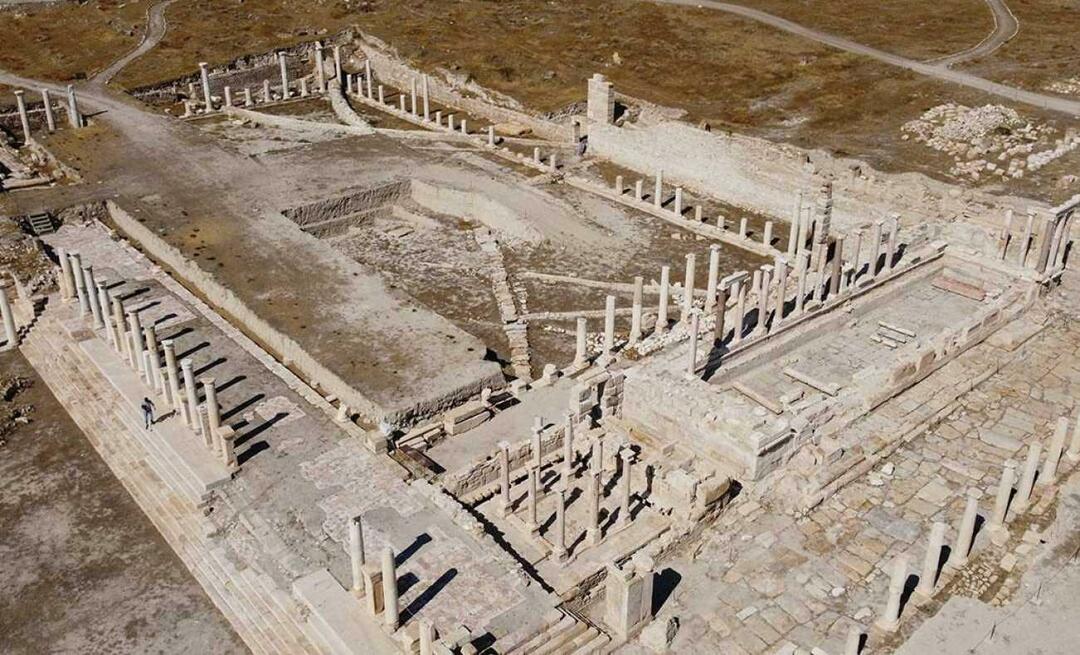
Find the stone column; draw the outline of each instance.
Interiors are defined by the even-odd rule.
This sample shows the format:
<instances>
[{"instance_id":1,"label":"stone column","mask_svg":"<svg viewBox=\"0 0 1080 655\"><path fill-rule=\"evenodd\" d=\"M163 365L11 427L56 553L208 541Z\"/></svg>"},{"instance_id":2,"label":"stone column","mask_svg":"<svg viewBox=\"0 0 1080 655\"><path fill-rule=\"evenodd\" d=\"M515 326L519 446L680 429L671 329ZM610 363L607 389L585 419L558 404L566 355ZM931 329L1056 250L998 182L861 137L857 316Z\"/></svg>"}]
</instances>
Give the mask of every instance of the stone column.
<instances>
[{"instance_id":1,"label":"stone column","mask_svg":"<svg viewBox=\"0 0 1080 655\"><path fill-rule=\"evenodd\" d=\"M120 346L114 326L109 314L111 305L111 300L108 290L104 281L97 282L97 287L98 303L101 308L106 332L110 343L116 350Z\"/></svg>"},{"instance_id":2,"label":"stone column","mask_svg":"<svg viewBox=\"0 0 1080 655\"><path fill-rule=\"evenodd\" d=\"M287 53L283 51L278 51L277 56L279 63L282 92L281 95L282 99L288 99L291 95L289 84L287 66Z\"/></svg>"},{"instance_id":3,"label":"stone column","mask_svg":"<svg viewBox=\"0 0 1080 655\"><path fill-rule=\"evenodd\" d=\"M347 92L346 90L347 95L352 95L354 92L354 75L347 73L345 75Z\"/></svg>"},{"instance_id":4,"label":"stone column","mask_svg":"<svg viewBox=\"0 0 1080 655\"><path fill-rule=\"evenodd\" d=\"M635 345L640 341L642 333L643 290L643 276L636 276L634 279L634 286L631 325L629 337L629 345Z\"/></svg>"},{"instance_id":5,"label":"stone column","mask_svg":"<svg viewBox=\"0 0 1080 655\"><path fill-rule=\"evenodd\" d=\"M889 273L894 269L894 264L899 226L899 215L894 213L891 217L891 222L886 244L886 259L884 263L884 270Z\"/></svg>"},{"instance_id":6,"label":"stone column","mask_svg":"<svg viewBox=\"0 0 1080 655\"><path fill-rule=\"evenodd\" d=\"M683 211L683 191L682 187L676 187L672 213L681 218Z\"/></svg>"},{"instance_id":7,"label":"stone column","mask_svg":"<svg viewBox=\"0 0 1080 655\"><path fill-rule=\"evenodd\" d=\"M1074 461L1080 459L1080 414L1078 414L1073 426L1073 430L1067 454L1070 459Z\"/></svg>"},{"instance_id":8,"label":"stone column","mask_svg":"<svg viewBox=\"0 0 1080 655\"><path fill-rule=\"evenodd\" d=\"M740 343L743 337L746 303L748 289L745 278L737 283L736 290L737 298L735 310L735 324L733 337L731 342L733 346Z\"/></svg>"},{"instance_id":9,"label":"stone column","mask_svg":"<svg viewBox=\"0 0 1080 655\"><path fill-rule=\"evenodd\" d=\"M773 221L765 221L763 236L763 245L770 248L773 236Z\"/></svg>"},{"instance_id":10,"label":"stone column","mask_svg":"<svg viewBox=\"0 0 1080 655\"><path fill-rule=\"evenodd\" d=\"M776 267L777 291L773 324L773 330L779 327L784 317L784 310L786 302L786 292L788 273L788 263L785 258L780 257L776 259Z\"/></svg>"},{"instance_id":11,"label":"stone column","mask_svg":"<svg viewBox=\"0 0 1080 655\"><path fill-rule=\"evenodd\" d=\"M713 341L713 345L720 345L725 335L725 326L728 295L728 286L723 284L717 293L717 299L715 303Z\"/></svg>"},{"instance_id":12,"label":"stone column","mask_svg":"<svg viewBox=\"0 0 1080 655\"><path fill-rule=\"evenodd\" d=\"M770 293L772 265L766 265L761 268L761 280L758 292L758 313L754 333L759 336L765 334L767 327L767 323Z\"/></svg>"},{"instance_id":13,"label":"stone column","mask_svg":"<svg viewBox=\"0 0 1080 655\"><path fill-rule=\"evenodd\" d=\"M378 103L381 105L385 105L385 93L384 86L380 84L378 87Z\"/></svg>"},{"instance_id":14,"label":"stone column","mask_svg":"<svg viewBox=\"0 0 1080 655\"><path fill-rule=\"evenodd\" d=\"M740 239L748 239L748 219L745 217L741 217L739 224L739 230L738 234Z\"/></svg>"},{"instance_id":15,"label":"stone column","mask_svg":"<svg viewBox=\"0 0 1080 655\"><path fill-rule=\"evenodd\" d=\"M563 451L563 458L564 480L568 480L572 474L574 462L574 449L573 442L574 438L573 425L573 414L569 414L564 428Z\"/></svg>"},{"instance_id":16,"label":"stone column","mask_svg":"<svg viewBox=\"0 0 1080 655\"><path fill-rule=\"evenodd\" d=\"M1025 265L1027 254L1029 250L1034 221L1035 219L1034 211L1029 210L1026 219L1025 227L1022 236L1017 253L1017 258L1016 263L1021 267Z\"/></svg>"},{"instance_id":17,"label":"stone column","mask_svg":"<svg viewBox=\"0 0 1080 655\"><path fill-rule=\"evenodd\" d=\"M798 253L800 236L803 235L802 230L802 209L803 191L797 191L795 198L792 217L789 228L788 256L793 257Z\"/></svg>"},{"instance_id":18,"label":"stone column","mask_svg":"<svg viewBox=\"0 0 1080 655\"><path fill-rule=\"evenodd\" d=\"M429 85L429 77L425 74L422 78L422 93L423 119L426 121L430 121L430 108Z\"/></svg>"},{"instance_id":19,"label":"stone column","mask_svg":"<svg viewBox=\"0 0 1080 655\"><path fill-rule=\"evenodd\" d=\"M697 379L696 371L698 342L699 336L700 316L700 312L696 310L692 312L690 330L689 346L686 375L687 379Z\"/></svg>"},{"instance_id":20,"label":"stone column","mask_svg":"<svg viewBox=\"0 0 1080 655\"><path fill-rule=\"evenodd\" d=\"M342 82L343 72L341 58L341 49L339 45L333 45L333 53L335 72L335 83L340 89L342 86Z\"/></svg>"},{"instance_id":21,"label":"stone column","mask_svg":"<svg viewBox=\"0 0 1080 655\"><path fill-rule=\"evenodd\" d=\"M636 201L641 202L643 201L643 189L644 181L640 179L635 182L634 192Z\"/></svg>"},{"instance_id":22,"label":"stone column","mask_svg":"<svg viewBox=\"0 0 1080 655\"><path fill-rule=\"evenodd\" d=\"M617 522L618 527L622 528L629 525L630 519L631 483L631 461L633 457L633 452L628 448L624 448L620 453L621 469L620 492L620 503L619 516Z\"/></svg>"},{"instance_id":23,"label":"stone column","mask_svg":"<svg viewBox=\"0 0 1080 655\"><path fill-rule=\"evenodd\" d=\"M616 175L613 190L616 196L620 196L623 195L624 189L624 179L622 175Z\"/></svg>"},{"instance_id":24,"label":"stone column","mask_svg":"<svg viewBox=\"0 0 1080 655\"><path fill-rule=\"evenodd\" d=\"M1007 513L1009 506L1009 502L1013 489L1013 485L1015 481L1017 464L1014 460L1009 459L1004 462L1003 469L996 494L994 508L988 528L1002 528L1006 521Z\"/></svg>"},{"instance_id":25,"label":"stone column","mask_svg":"<svg viewBox=\"0 0 1080 655\"><path fill-rule=\"evenodd\" d=\"M317 89L320 93L325 93L327 89L326 85L324 67L324 59L323 46L321 42L316 41L314 54L315 62L315 73Z\"/></svg>"},{"instance_id":26,"label":"stone column","mask_svg":"<svg viewBox=\"0 0 1080 655\"><path fill-rule=\"evenodd\" d=\"M152 324L144 328L144 335L149 356L150 367L148 373L151 387L157 392L164 392L164 386L161 375L160 358L156 333L156 329ZM216 428L218 423L214 423L216 414L211 416L212 425Z\"/></svg>"},{"instance_id":27,"label":"stone column","mask_svg":"<svg viewBox=\"0 0 1080 655\"><path fill-rule=\"evenodd\" d=\"M842 236L838 236L835 240L834 244L834 255L831 264L831 268L828 292L830 298L834 297L839 293L840 287L840 281L843 259L843 248L844 240Z\"/></svg>"},{"instance_id":28,"label":"stone column","mask_svg":"<svg viewBox=\"0 0 1080 655\"><path fill-rule=\"evenodd\" d=\"M533 465L539 468L542 463L542 442L543 418L535 415L531 431L531 453Z\"/></svg>"},{"instance_id":29,"label":"stone column","mask_svg":"<svg viewBox=\"0 0 1080 655\"><path fill-rule=\"evenodd\" d=\"M264 79L263 84L263 103L270 103L273 99L270 82L268 79Z\"/></svg>"},{"instance_id":30,"label":"stone column","mask_svg":"<svg viewBox=\"0 0 1080 655\"><path fill-rule=\"evenodd\" d=\"M685 262L684 293L680 318L680 322L686 323L693 308L694 300L695 270L695 255L691 253L685 256Z\"/></svg>"},{"instance_id":31,"label":"stone column","mask_svg":"<svg viewBox=\"0 0 1080 655\"><path fill-rule=\"evenodd\" d=\"M1015 499L1015 506L1018 511L1024 511L1028 506L1033 486L1038 468L1039 460L1041 453L1041 445L1037 443L1032 443L1029 447L1028 452L1019 486L1017 489Z\"/></svg>"},{"instance_id":32,"label":"stone column","mask_svg":"<svg viewBox=\"0 0 1080 655\"><path fill-rule=\"evenodd\" d=\"M433 646L435 637L433 624L428 619L418 619L419 637L419 649L420 655L434 655Z\"/></svg>"},{"instance_id":33,"label":"stone column","mask_svg":"<svg viewBox=\"0 0 1080 655\"><path fill-rule=\"evenodd\" d=\"M78 104L76 94L73 85L68 84L66 88L68 99L68 112L69 124L74 128L79 128L83 126L83 120L80 112L78 108Z\"/></svg>"},{"instance_id":34,"label":"stone column","mask_svg":"<svg viewBox=\"0 0 1080 655\"><path fill-rule=\"evenodd\" d=\"M17 108L24 137L24 144L29 142L31 139L31 133L25 105L24 94L26 93L22 90L15 90L14 93L16 100Z\"/></svg>"},{"instance_id":35,"label":"stone column","mask_svg":"<svg viewBox=\"0 0 1080 655\"><path fill-rule=\"evenodd\" d=\"M193 370L193 363L190 358L186 358L180 361L186 391L187 415L189 419L188 424L197 435L200 431L200 427L198 419L198 407Z\"/></svg>"},{"instance_id":36,"label":"stone column","mask_svg":"<svg viewBox=\"0 0 1080 655\"><path fill-rule=\"evenodd\" d=\"M549 156L549 170L552 174L556 173L558 169L557 158L557 153L553 151ZM465 127L467 121L463 118L461 125L462 133L467 133Z\"/></svg>"},{"instance_id":37,"label":"stone column","mask_svg":"<svg viewBox=\"0 0 1080 655\"><path fill-rule=\"evenodd\" d=\"M498 444L497 456L499 468L500 494L500 514L503 519L509 515L511 503L510 496L510 477L509 454L510 443L501 440Z\"/></svg>"},{"instance_id":38,"label":"stone column","mask_svg":"<svg viewBox=\"0 0 1080 655\"><path fill-rule=\"evenodd\" d=\"M51 102L50 93L48 89L41 89L41 93L48 132L53 133L55 130L55 119Z\"/></svg>"},{"instance_id":39,"label":"stone column","mask_svg":"<svg viewBox=\"0 0 1080 655\"><path fill-rule=\"evenodd\" d=\"M553 554L557 562L565 562L568 554L566 548L566 531L565 510L566 492L564 487L561 486L555 490L556 503L555 522L552 539Z\"/></svg>"},{"instance_id":40,"label":"stone column","mask_svg":"<svg viewBox=\"0 0 1080 655\"><path fill-rule=\"evenodd\" d=\"M663 266L661 270L660 290L660 296L658 308L658 314L654 333L661 334L666 333L668 321L668 306L670 279L670 266Z\"/></svg>"},{"instance_id":41,"label":"stone column","mask_svg":"<svg viewBox=\"0 0 1080 655\"><path fill-rule=\"evenodd\" d=\"M451 112L447 117L447 126L449 131L452 132L455 130L455 115ZM539 166L540 163L539 154L539 149L537 148L534 153L536 157L536 162Z\"/></svg>"},{"instance_id":42,"label":"stone column","mask_svg":"<svg viewBox=\"0 0 1080 655\"><path fill-rule=\"evenodd\" d=\"M487 129L487 142L489 147L494 147L496 144L495 130L493 125L489 125Z\"/></svg>"},{"instance_id":43,"label":"stone column","mask_svg":"<svg viewBox=\"0 0 1080 655\"><path fill-rule=\"evenodd\" d=\"M893 563L893 572L891 577L884 610L882 614L876 623L877 627L886 632L894 632L898 629L901 608L900 604L908 573L907 568L907 556L902 554L897 556Z\"/></svg>"},{"instance_id":44,"label":"stone column","mask_svg":"<svg viewBox=\"0 0 1080 655\"><path fill-rule=\"evenodd\" d=\"M399 610L395 555L393 547L385 546L382 555L382 576L384 603L384 623L392 631L396 631L399 625ZM337 50L335 46L335 55Z\"/></svg>"},{"instance_id":45,"label":"stone column","mask_svg":"<svg viewBox=\"0 0 1080 655\"><path fill-rule=\"evenodd\" d=\"M208 73L208 62L201 62L198 64L200 71L200 77L205 106L208 113L213 110L213 106L209 80Z\"/></svg>"},{"instance_id":46,"label":"stone column","mask_svg":"<svg viewBox=\"0 0 1080 655\"><path fill-rule=\"evenodd\" d=\"M365 59L366 95L368 99L373 99L374 95L374 85L373 83L374 79L370 59Z\"/></svg>"},{"instance_id":47,"label":"stone column","mask_svg":"<svg viewBox=\"0 0 1080 655\"><path fill-rule=\"evenodd\" d=\"M349 521L349 547L352 577L352 593L357 596L362 596L365 590L363 568L366 563L361 516L354 516Z\"/></svg>"},{"instance_id":48,"label":"stone column","mask_svg":"<svg viewBox=\"0 0 1080 655\"><path fill-rule=\"evenodd\" d=\"M207 412L209 435L204 435L211 444L214 452L221 452L220 428L221 424L220 408L216 395L216 380L212 377L205 377L200 380L204 389L205 401L205 405Z\"/></svg>"},{"instance_id":49,"label":"stone column","mask_svg":"<svg viewBox=\"0 0 1080 655\"><path fill-rule=\"evenodd\" d=\"M183 401L179 389L179 375L173 340L168 339L161 342L165 356L167 384L170 404L173 408L180 416L184 423L188 422Z\"/></svg>"},{"instance_id":50,"label":"stone column","mask_svg":"<svg viewBox=\"0 0 1080 655\"><path fill-rule=\"evenodd\" d=\"M653 201L655 207L659 209L662 205L663 177L663 170L659 169L656 174L655 181L655 185Z\"/></svg>"},{"instance_id":51,"label":"stone column","mask_svg":"<svg viewBox=\"0 0 1080 655\"><path fill-rule=\"evenodd\" d=\"M797 317L802 314L805 302L807 277L808 273L808 255L804 252L799 255L797 265L797 277L795 305L792 316Z\"/></svg>"},{"instance_id":52,"label":"stone column","mask_svg":"<svg viewBox=\"0 0 1080 655\"><path fill-rule=\"evenodd\" d=\"M856 230L853 235L853 246L851 249L851 264L853 265L854 271L852 282L854 282L854 277L857 276L860 269L861 247L862 246L863 234L862 230Z\"/></svg>"},{"instance_id":53,"label":"stone column","mask_svg":"<svg viewBox=\"0 0 1080 655\"><path fill-rule=\"evenodd\" d=\"M532 535L539 533L539 524L537 516L537 491L538 467L534 466L530 466L527 470L527 509L526 526Z\"/></svg>"},{"instance_id":54,"label":"stone column","mask_svg":"<svg viewBox=\"0 0 1080 655\"><path fill-rule=\"evenodd\" d=\"M86 294L91 311L95 327L102 328L105 324L103 318L102 308L100 307L98 295L96 291L97 285L93 275L92 266L87 265L83 269L84 282Z\"/></svg>"},{"instance_id":55,"label":"stone column","mask_svg":"<svg viewBox=\"0 0 1080 655\"><path fill-rule=\"evenodd\" d=\"M417 82L414 76L410 81L410 113L414 116L418 116L418 101Z\"/></svg>"},{"instance_id":56,"label":"stone column","mask_svg":"<svg viewBox=\"0 0 1080 655\"><path fill-rule=\"evenodd\" d=\"M1052 440L1046 455L1042 473L1039 477L1038 481L1040 485L1048 485L1053 483L1056 477L1056 469L1062 455L1068 430L1068 418L1063 416L1058 418Z\"/></svg>"},{"instance_id":57,"label":"stone column","mask_svg":"<svg viewBox=\"0 0 1080 655\"><path fill-rule=\"evenodd\" d=\"M950 555L948 563L950 566L957 567L964 565L967 561L971 548L974 535L975 524L977 519L978 503L977 491L973 489L968 489L965 509L958 530L955 546ZM1012 467L1015 469L1015 462Z\"/></svg>"},{"instance_id":58,"label":"stone column","mask_svg":"<svg viewBox=\"0 0 1080 655\"><path fill-rule=\"evenodd\" d=\"M574 368L582 368L586 366L587 362L587 319L584 317L578 317L576 323L576 335L575 356L573 364Z\"/></svg>"},{"instance_id":59,"label":"stone column","mask_svg":"<svg viewBox=\"0 0 1080 655\"><path fill-rule=\"evenodd\" d=\"M716 298L717 287L719 279L720 251L720 247L717 243L710 245L710 254L708 270L706 299L704 308L706 313L710 313L713 311Z\"/></svg>"},{"instance_id":60,"label":"stone column","mask_svg":"<svg viewBox=\"0 0 1080 655\"><path fill-rule=\"evenodd\" d=\"M399 110L403 113L407 113L407 101L406 97L403 92L398 95L399 101Z\"/></svg>"},{"instance_id":61,"label":"stone column","mask_svg":"<svg viewBox=\"0 0 1080 655\"><path fill-rule=\"evenodd\" d=\"M598 473L602 472L603 468L603 452L604 442L602 436L597 436L592 439L592 443L589 458L589 467L591 472Z\"/></svg>"},{"instance_id":62,"label":"stone column","mask_svg":"<svg viewBox=\"0 0 1080 655\"><path fill-rule=\"evenodd\" d=\"M7 294L4 288L0 286L0 317L4 323L5 343L5 349L16 348L19 344L19 338L13 314Z\"/></svg>"},{"instance_id":63,"label":"stone column","mask_svg":"<svg viewBox=\"0 0 1080 655\"><path fill-rule=\"evenodd\" d=\"M615 325L615 295L608 295L606 298L604 334L603 339L603 356L610 357L614 354Z\"/></svg>"},{"instance_id":64,"label":"stone column","mask_svg":"<svg viewBox=\"0 0 1080 655\"><path fill-rule=\"evenodd\" d=\"M600 475L599 471L590 472L589 479L589 521L586 533L586 539L590 545L595 546L599 544L602 538L599 519L600 501L602 493Z\"/></svg>"},{"instance_id":65,"label":"stone column","mask_svg":"<svg viewBox=\"0 0 1080 655\"><path fill-rule=\"evenodd\" d=\"M852 625L849 630L845 645L844 655L860 655L860 651L863 632L861 628L857 625Z\"/></svg>"},{"instance_id":66,"label":"stone column","mask_svg":"<svg viewBox=\"0 0 1080 655\"><path fill-rule=\"evenodd\" d=\"M870 254L867 278L869 280L875 279L878 271L878 263L880 256L883 221L879 220L875 220L871 232Z\"/></svg>"},{"instance_id":67,"label":"stone column","mask_svg":"<svg viewBox=\"0 0 1080 655\"><path fill-rule=\"evenodd\" d=\"M72 270L75 282L75 287L80 307L80 316L85 316L90 313L90 307L87 293L88 293L83 275L83 269L79 253L72 253L70 256Z\"/></svg>"},{"instance_id":68,"label":"stone column","mask_svg":"<svg viewBox=\"0 0 1080 655\"><path fill-rule=\"evenodd\" d=\"M226 85L223 90L224 92L224 107L233 107L233 100L231 86ZM302 79L301 81L303 84L306 80Z\"/></svg>"},{"instance_id":69,"label":"stone column","mask_svg":"<svg viewBox=\"0 0 1080 655\"><path fill-rule=\"evenodd\" d=\"M244 98L244 106L249 108L254 106L254 102L251 91L250 87L245 87L243 92Z\"/></svg>"},{"instance_id":70,"label":"stone column","mask_svg":"<svg viewBox=\"0 0 1080 655\"><path fill-rule=\"evenodd\" d=\"M62 299L68 301L72 300L76 294L76 285L69 256L65 250L61 248L57 250L57 255L61 270L60 286Z\"/></svg>"},{"instance_id":71,"label":"stone column","mask_svg":"<svg viewBox=\"0 0 1080 655\"><path fill-rule=\"evenodd\" d=\"M134 360L132 368L142 376L145 368L145 362L143 357L143 353L145 349L144 345L140 318L135 310L131 310L127 312L127 316L132 345L132 356Z\"/></svg>"},{"instance_id":72,"label":"stone column","mask_svg":"<svg viewBox=\"0 0 1080 655\"><path fill-rule=\"evenodd\" d=\"M922 570L916 592L925 597L932 596L936 585L938 569L947 526L944 522L937 521L933 523L930 533Z\"/></svg>"},{"instance_id":73,"label":"stone column","mask_svg":"<svg viewBox=\"0 0 1080 655\"><path fill-rule=\"evenodd\" d=\"M131 352L130 343L128 339L125 324L125 315L122 301L117 297L112 297L113 321L115 326L118 343L116 344L118 354L124 357L130 358Z\"/></svg>"}]
</instances>

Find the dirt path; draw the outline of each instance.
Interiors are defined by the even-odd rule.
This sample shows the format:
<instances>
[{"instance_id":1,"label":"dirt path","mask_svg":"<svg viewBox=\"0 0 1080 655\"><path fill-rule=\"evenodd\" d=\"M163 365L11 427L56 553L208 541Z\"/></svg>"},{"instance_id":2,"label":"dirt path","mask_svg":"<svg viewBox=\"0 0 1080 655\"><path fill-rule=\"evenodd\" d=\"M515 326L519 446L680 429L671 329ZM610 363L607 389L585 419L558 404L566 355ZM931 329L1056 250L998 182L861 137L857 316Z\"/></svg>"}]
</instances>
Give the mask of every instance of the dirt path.
<instances>
[{"instance_id":1,"label":"dirt path","mask_svg":"<svg viewBox=\"0 0 1080 655\"><path fill-rule=\"evenodd\" d=\"M849 39L810 28L759 10L735 4L713 0L652 0L657 3L683 6L708 8L744 17L834 48L871 58L881 62L943 81L961 85L1017 102L1080 117L1080 102L1011 87L966 73L953 70L942 64L933 64L917 61L858 43Z\"/></svg>"},{"instance_id":2,"label":"dirt path","mask_svg":"<svg viewBox=\"0 0 1080 655\"><path fill-rule=\"evenodd\" d=\"M167 8L176 0L164 0L150 7L148 11L147 27L142 40L138 47L114 62L107 68L93 78L92 83L106 85L122 70L132 61L149 51L158 45L167 31L167 25L165 14Z\"/></svg>"},{"instance_id":3,"label":"dirt path","mask_svg":"<svg viewBox=\"0 0 1080 655\"><path fill-rule=\"evenodd\" d=\"M1019 31L1019 22L1007 5L1004 0L985 0L993 15L995 27L994 31L976 46L954 54L926 62L949 68L955 64L989 55L1014 37Z\"/></svg>"}]
</instances>

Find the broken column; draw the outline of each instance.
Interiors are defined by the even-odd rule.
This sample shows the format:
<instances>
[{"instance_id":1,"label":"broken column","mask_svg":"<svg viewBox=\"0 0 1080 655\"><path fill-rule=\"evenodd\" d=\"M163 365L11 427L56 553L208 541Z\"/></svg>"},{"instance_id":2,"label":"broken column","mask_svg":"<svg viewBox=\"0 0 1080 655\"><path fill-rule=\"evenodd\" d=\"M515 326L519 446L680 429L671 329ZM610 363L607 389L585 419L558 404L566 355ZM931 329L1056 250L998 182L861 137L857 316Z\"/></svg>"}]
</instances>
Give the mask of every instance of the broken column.
<instances>
[{"instance_id":1,"label":"broken column","mask_svg":"<svg viewBox=\"0 0 1080 655\"><path fill-rule=\"evenodd\" d=\"M83 126L83 120L80 112L78 108L78 104L75 91L73 85L68 84L66 88L68 99L68 112L69 124L74 128L79 128Z\"/></svg>"},{"instance_id":2,"label":"broken column","mask_svg":"<svg viewBox=\"0 0 1080 655\"><path fill-rule=\"evenodd\" d=\"M15 90L14 93L16 100L17 108L24 137L24 144L31 141L31 133L25 105L24 96L25 92L22 90Z\"/></svg>"},{"instance_id":3,"label":"broken column","mask_svg":"<svg viewBox=\"0 0 1080 655\"><path fill-rule=\"evenodd\" d=\"M573 364L574 368L582 368L586 366L587 362L587 319L584 317L578 317L576 323L576 335L575 356Z\"/></svg>"},{"instance_id":4,"label":"broken column","mask_svg":"<svg viewBox=\"0 0 1080 655\"><path fill-rule=\"evenodd\" d=\"M51 103L50 93L48 89L40 89L46 121L47 130L51 133L55 131L55 121L52 104Z\"/></svg>"},{"instance_id":5,"label":"broken column","mask_svg":"<svg viewBox=\"0 0 1080 655\"><path fill-rule=\"evenodd\" d=\"M392 631L398 630L399 622L398 593L396 571L395 554L392 547L386 545L382 554L382 572L384 615L384 624Z\"/></svg>"},{"instance_id":6,"label":"broken column","mask_svg":"<svg viewBox=\"0 0 1080 655\"><path fill-rule=\"evenodd\" d=\"M765 222L763 236L763 245L770 248L773 236L773 221L769 220Z\"/></svg>"},{"instance_id":7,"label":"broken column","mask_svg":"<svg viewBox=\"0 0 1080 655\"><path fill-rule=\"evenodd\" d=\"M198 64L200 71L200 77L204 101L207 114L213 110L213 106L209 79L208 74L208 62L201 62Z\"/></svg>"},{"instance_id":8,"label":"broken column","mask_svg":"<svg viewBox=\"0 0 1080 655\"><path fill-rule=\"evenodd\" d=\"M943 522L938 521L933 523L929 537L922 570L916 592L925 597L932 596L937 580L937 576L947 525Z\"/></svg>"},{"instance_id":9,"label":"broken column","mask_svg":"<svg viewBox=\"0 0 1080 655\"><path fill-rule=\"evenodd\" d=\"M361 516L353 516L349 522L349 544L352 575L352 591L354 595L360 596L364 595L365 586L363 568L366 563L365 556Z\"/></svg>"},{"instance_id":10,"label":"broken column","mask_svg":"<svg viewBox=\"0 0 1080 655\"><path fill-rule=\"evenodd\" d=\"M1074 422L1072 435L1067 453L1068 457L1072 460L1075 461L1080 458L1080 414L1078 414Z\"/></svg>"},{"instance_id":11,"label":"broken column","mask_svg":"<svg viewBox=\"0 0 1080 655\"><path fill-rule=\"evenodd\" d=\"M629 337L629 345L635 345L640 341L642 333L643 290L643 276L636 276L634 279L634 286L632 310L631 327Z\"/></svg>"},{"instance_id":12,"label":"broken column","mask_svg":"<svg viewBox=\"0 0 1080 655\"><path fill-rule=\"evenodd\" d=\"M614 342L615 336L615 295L609 295L606 297L605 316L605 322L603 340L602 357L609 357L613 356L615 346Z\"/></svg>"},{"instance_id":13,"label":"broken column","mask_svg":"<svg viewBox=\"0 0 1080 655\"><path fill-rule=\"evenodd\" d=\"M902 554L896 557L893 563L893 569L887 594L886 605L882 614L876 622L877 627L886 632L895 632L899 626L902 593L905 587L907 576L907 556Z\"/></svg>"},{"instance_id":14,"label":"broken column","mask_svg":"<svg viewBox=\"0 0 1080 655\"><path fill-rule=\"evenodd\" d=\"M5 289L0 286L0 317L3 321L5 337L5 348L10 349L19 346L19 339L13 314L9 300Z\"/></svg>"},{"instance_id":15,"label":"broken column","mask_svg":"<svg viewBox=\"0 0 1080 655\"><path fill-rule=\"evenodd\" d=\"M1052 484L1056 477L1056 469L1062 455L1068 430L1068 417L1059 417L1056 424L1055 431L1048 450L1042 472L1038 479L1039 485L1045 485Z\"/></svg>"},{"instance_id":16,"label":"broken column","mask_svg":"<svg viewBox=\"0 0 1080 655\"><path fill-rule=\"evenodd\" d=\"M695 255L691 253L685 256L685 263L684 292L680 320L683 324L686 322L693 308L694 298L693 299L695 280Z\"/></svg>"},{"instance_id":17,"label":"broken column","mask_svg":"<svg viewBox=\"0 0 1080 655\"><path fill-rule=\"evenodd\" d=\"M670 280L670 267L664 265L661 270L660 295L655 331L658 334L662 334L667 330L668 316L668 304Z\"/></svg>"},{"instance_id":18,"label":"broken column","mask_svg":"<svg viewBox=\"0 0 1080 655\"><path fill-rule=\"evenodd\" d=\"M682 187L676 187L673 205L673 212L676 216L681 217L683 212L683 191Z\"/></svg>"},{"instance_id":19,"label":"broken column","mask_svg":"<svg viewBox=\"0 0 1080 655\"><path fill-rule=\"evenodd\" d=\"M188 424L196 434L199 434L200 428L198 417L198 407L193 368L193 361L189 358L185 358L180 363L186 391L187 416L189 420Z\"/></svg>"},{"instance_id":20,"label":"broken column","mask_svg":"<svg viewBox=\"0 0 1080 655\"><path fill-rule=\"evenodd\" d=\"M662 204L663 176L663 170L659 169L656 174L655 181L655 185L653 201L656 208L660 208Z\"/></svg>"}]
</instances>

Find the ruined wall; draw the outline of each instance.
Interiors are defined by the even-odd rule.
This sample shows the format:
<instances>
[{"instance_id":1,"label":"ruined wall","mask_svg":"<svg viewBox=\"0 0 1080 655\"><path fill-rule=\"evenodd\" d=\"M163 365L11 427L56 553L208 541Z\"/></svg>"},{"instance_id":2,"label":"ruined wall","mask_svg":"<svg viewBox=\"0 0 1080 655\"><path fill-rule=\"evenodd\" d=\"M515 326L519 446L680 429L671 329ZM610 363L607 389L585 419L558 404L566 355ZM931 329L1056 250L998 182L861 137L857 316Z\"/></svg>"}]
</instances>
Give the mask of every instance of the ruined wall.
<instances>
[{"instance_id":1,"label":"ruined wall","mask_svg":"<svg viewBox=\"0 0 1080 655\"><path fill-rule=\"evenodd\" d=\"M382 207L408 196L410 192L410 181L399 181L361 189L352 193L283 210L282 214L301 227L323 222Z\"/></svg>"},{"instance_id":2,"label":"ruined wall","mask_svg":"<svg viewBox=\"0 0 1080 655\"><path fill-rule=\"evenodd\" d=\"M848 229L893 212L899 213L906 226L926 220L951 219L965 214L965 220L1000 229L1006 208L1013 208L1020 216L1031 206L1046 210L1045 204L1013 197L1000 197L944 184L920 174L886 174L873 171L865 163L742 135L707 132L677 121L664 121L651 125L630 124L624 127L595 124L589 126L589 147L593 154L650 175L663 168L665 179L713 196L740 207L790 220L798 191L804 191L804 203L813 202L820 185L830 178L834 185L833 223L840 229Z\"/></svg>"}]
</instances>

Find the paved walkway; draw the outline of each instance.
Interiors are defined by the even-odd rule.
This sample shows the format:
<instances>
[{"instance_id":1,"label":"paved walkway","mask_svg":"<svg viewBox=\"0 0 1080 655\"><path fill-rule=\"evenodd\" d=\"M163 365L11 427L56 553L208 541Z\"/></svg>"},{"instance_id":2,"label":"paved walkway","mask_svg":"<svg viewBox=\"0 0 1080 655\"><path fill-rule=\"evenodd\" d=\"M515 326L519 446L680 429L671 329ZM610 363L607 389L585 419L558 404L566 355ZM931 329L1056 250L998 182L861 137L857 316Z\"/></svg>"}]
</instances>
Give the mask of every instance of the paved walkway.
<instances>
[{"instance_id":1,"label":"paved walkway","mask_svg":"<svg viewBox=\"0 0 1080 655\"><path fill-rule=\"evenodd\" d=\"M1023 90L998 83L967 73L950 69L945 65L920 62L858 43L849 39L804 26L757 9L714 0L652 0L658 3L708 8L736 15L766 24L778 29L845 51L864 56L898 67L947 82L972 88L1013 101L1068 114L1074 116L1080 116L1080 102L1060 97Z\"/></svg>"}]
</instances>

